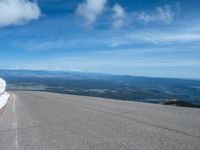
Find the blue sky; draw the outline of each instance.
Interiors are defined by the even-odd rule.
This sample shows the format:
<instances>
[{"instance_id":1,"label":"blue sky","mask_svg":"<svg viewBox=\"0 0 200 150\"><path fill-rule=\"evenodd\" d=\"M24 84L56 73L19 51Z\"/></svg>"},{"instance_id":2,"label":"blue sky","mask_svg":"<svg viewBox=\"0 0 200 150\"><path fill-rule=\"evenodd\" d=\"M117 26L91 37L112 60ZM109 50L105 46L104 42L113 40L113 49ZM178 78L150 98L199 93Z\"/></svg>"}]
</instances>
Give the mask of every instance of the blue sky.
<instances>
[{"instance_id":1,"label":"blue sky","mask_svg":"<svg viewBox=\"0 0 200 150\"><path fill-rule=\"evenodd\" d=\"M117 74L125 74L141 76L172 77L183 78L200 78L200 1L194 0L181 0L177 1L171 0L40 0L36 1L20 0L2 0L0 3L0 49L1 55L0 68L9 69L31 69L54 70L61 70L95 72Z\"/></svg>"}]
</instances>

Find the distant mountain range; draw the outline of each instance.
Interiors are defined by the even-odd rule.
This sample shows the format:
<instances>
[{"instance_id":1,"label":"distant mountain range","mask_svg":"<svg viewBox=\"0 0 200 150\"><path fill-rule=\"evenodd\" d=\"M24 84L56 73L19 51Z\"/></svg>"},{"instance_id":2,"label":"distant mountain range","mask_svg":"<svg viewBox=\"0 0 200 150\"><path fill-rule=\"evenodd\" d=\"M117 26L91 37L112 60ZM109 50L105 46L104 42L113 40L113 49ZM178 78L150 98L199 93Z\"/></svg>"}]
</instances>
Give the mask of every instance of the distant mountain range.
<instances>
[{"instance_id":1,"label":"distant mountain range","mask_svg":"<svg viewBox=\"0 0 200 150\"><path fill-rule=\"evenodd\" d=\"M101 80L107 80L115 82L127 84L131 84L135 86L144 87L150 87L154 88L155 87L159 87L162 85L169 86L178 85L189 86L193 85L194 87L196 86L198 87L200 83L200 80L183 79L167 78L146 77L142 77L126 75L113 75L109 74L91 73L80 72L60 71L54 71L34 70L10 70L0 69L0 77L5 78L5 79L13 77L22 78L59 78L75 80L82 80L86 79Z\"/></svg>"},{"instance_id":2,"label":"distant mountain range","mask_svg":"<svg viewBox=\"0 0 200 150\"><path fill-rule=\"evenodd\" d=\"M91 73L75 72L69 72L71 71L66 72L62 71L52 71L36 70L10 70L0 69L0 76L3 77L11 77L9 76L16 77L37 77L54 78L58 78L58 77L74 79L89 79L106 77L109 76L105 74Z\"/></svg>"},{"instance_id":3,"label":"distant mountain range","mask_svg":"<svg viewBox=\"0 0 200 150\"><path fill-rule=\"evenodd\" d=\"M134 101L138 101L155 103L159 103L162 101L169 101L175 99L179 101L185 101L200 104L200 80L179 79L167 78L138 77L134 76L124 75L114 75L95 73L74 72L52 71L23 70L6 70L0 69L0 77L4 78L7 81L9 90L34 90L55 92L73 94L80 95L84 95L108 98L127 100Z\"/></svg>"}]
</instances>

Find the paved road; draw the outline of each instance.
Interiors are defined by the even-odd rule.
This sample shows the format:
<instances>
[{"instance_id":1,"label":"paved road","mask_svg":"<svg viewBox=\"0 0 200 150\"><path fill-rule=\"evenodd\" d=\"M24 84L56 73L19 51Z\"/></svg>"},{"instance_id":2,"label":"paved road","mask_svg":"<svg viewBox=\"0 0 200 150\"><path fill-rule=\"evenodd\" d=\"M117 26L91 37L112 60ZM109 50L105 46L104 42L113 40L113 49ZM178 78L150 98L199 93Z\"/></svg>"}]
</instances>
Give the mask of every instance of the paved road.
<instances>
[{"instance_id":1,"label":"paved road","mask_svg":"<svg viewBox=\"0 0 200 150\"><path fill-rule=\"evenodd\" d=\"M0 117L0 150L200 150L200 109L186 108L138 103L87 97L74 96L41 92L16 92L11 93L11 97L4 112Z\"/></svg>"}]
</instances>

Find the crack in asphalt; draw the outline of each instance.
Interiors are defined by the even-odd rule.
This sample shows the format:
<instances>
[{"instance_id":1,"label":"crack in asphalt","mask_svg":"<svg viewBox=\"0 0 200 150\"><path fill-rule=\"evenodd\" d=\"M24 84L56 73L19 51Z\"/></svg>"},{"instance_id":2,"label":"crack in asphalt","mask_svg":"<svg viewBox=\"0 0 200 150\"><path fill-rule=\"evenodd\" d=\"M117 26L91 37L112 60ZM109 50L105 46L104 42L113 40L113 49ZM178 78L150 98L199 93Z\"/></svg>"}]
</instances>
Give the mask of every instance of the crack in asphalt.
<instances>
[{"instance_id":1,"label":"crack in asphalt","mask_svg":"<svg viewBox=\"0 0 200 150\"><path fill-rule=\"evenodd\" d=\"M118 117L124 118L130 120L134 122L140 123L154 127L155 127L166 130L187 136L200 139L200 136L194 135L181 131L178 130L165 127L153 124L152 123L140 120L139 120L135 118L128 117L123 115L124 113L128 113L127 112L121 113L115 113L104 111L98 109L90 108L82 105L76 104L72 104L78 106L82 108L85 108L90 111L94 111L103 113L108 114L113 116ZM23 128L17 127L19 128L13 129L1 130L0 133L5 132L9 132L15 130L19 130L17 131L31 129L42 127L44 126L46 127L57 125L61 125L66 123L70 121L69 120L60 122L44 122L41 124L31 126L27 127L21 127ZM73 120L77 120L79 119L75 119Z\"/></svg>"}]
</instances>

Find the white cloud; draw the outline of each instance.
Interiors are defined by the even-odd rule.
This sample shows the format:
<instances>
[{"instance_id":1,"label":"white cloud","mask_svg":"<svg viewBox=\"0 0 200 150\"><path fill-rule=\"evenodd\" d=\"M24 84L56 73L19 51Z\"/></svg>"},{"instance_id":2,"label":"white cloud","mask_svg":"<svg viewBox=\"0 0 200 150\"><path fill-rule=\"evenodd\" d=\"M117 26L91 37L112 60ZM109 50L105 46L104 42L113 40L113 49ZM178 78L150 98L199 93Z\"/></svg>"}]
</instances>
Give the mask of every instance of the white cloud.
<instances>
[{"instance_id":1,"label":"white cloud","mask_svg":"<svg viewBox=\"0 0 200 150\"><path fill-rule=\"evenodd\" d=\"M167 5L163 7L156 7L155 12L150 14L145 12L138 13L138 19L147 23L150 22L158 22L156 21L164 22L166 24L170 24L172 21L174 16L174 12L172 11L170 6L168 5Z\"/></svg>"},{"instance_id":2,"label":"white cloud","mask_svg":"<svg viewBox=\"0 0 200 150\"><path fill-rule=\"evenodd\" d=\"M109 17L107 21L108 21L109 25L110 23L114 29L119 29L126 26L130 25L134 22L136 21L148 23L153 22L162 22L166 24L170 24L173 21L174 17L176 11L172 11L172 7L170 5L166 5L162 7L160 6L156 7L153 11L148 12L144 11L138 12L131 11L133 12L126 12L124 8L118 3L115 3L114 6L110 6L108 2L107 8L106 5L108 1L109 0L84 0L83 2L79 3L76 9L76 13L80 16L85 19L86 23L86 25L90 25L96 21L98 16L102 14L107 14L106 17Z\"/></svg>"},{"instance_id":3,"label":"white cloud","mask_svg":"<svg viewBox=\"0 0 200 150\"><path fill-rule=\"evenodd\" d=\"M105 7L107 0L85 0L85 1L79 4L76 10L77 14L84 18L86 20L86 24L91 24L96 21L97 17L102 13Z\"/></svg>"},{"instance_id":4,"label":"white cloud","mask_svg":"<svg viewBox=\"0 0 200 150\"><path fill-rule=\"evenodd\" d=\"M112 9L114 14L113 15L113 27L116 29L118 29L122 27L123 25L124 27L124 25L126 21L125 22L126 18L126 13L122 7L121 5L117 4L116 3L113 7L113 9Z\"/></svg>"},{"instance_id":5,"label":"white cloud","mask_svg":"<svg viewBox=\"0 0 200 150\"><path fill-rule=\"evenodd\" d=\"M21 25L26 23L31 20L38 19L40 16L40 11L39 7L36 2L31 2L28 0L0 0L0 27L3 27L13 25Z\"/></svg>"}]
</instances>

